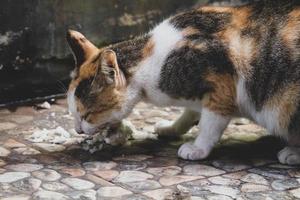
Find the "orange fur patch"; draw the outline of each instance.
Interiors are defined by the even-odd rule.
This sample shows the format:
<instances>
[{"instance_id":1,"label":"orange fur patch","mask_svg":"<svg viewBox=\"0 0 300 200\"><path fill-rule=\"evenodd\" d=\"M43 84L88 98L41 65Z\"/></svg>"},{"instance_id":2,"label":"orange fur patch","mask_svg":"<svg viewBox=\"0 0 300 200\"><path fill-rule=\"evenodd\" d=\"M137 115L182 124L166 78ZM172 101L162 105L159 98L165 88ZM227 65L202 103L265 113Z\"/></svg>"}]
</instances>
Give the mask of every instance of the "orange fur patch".
<instances>
[{"instance_id":1,"label":"orange fur patch","mask_svg":"<svg viewBox=\"0 0 300 200\"><path fill-rule=\"evenodd\" d=\"M248 26L249 24L249 18L251 14L252 10L250 7L244 7L240 8L232 9L233 18L232 19L231 23L231 27L235 28L242 29Z\"/></svg>"},{"instance_id":2,"label":"orange fur patch","mask_svg":"<svg viewBox=\"0 0 300 200\"><path fill-rule=\"evenodd\" d=\"M215 6L203 6L205 7L200 7L198 10L205 12L214 12L219 13L226 12L230 12L234 9L232 7L228 7L222 6L223 7Z\"/></svg>"},{"instance_id":3,"label":"orange fur patch","mask_svg":"<svg viewBox=\"0 0 300 200\"><path fill-rule=\"evenodd\" d=\"M204 52L207 48L207 44L204 42L198 42L196 43L192 41L187 40L183 40L179 42L176 45L176 49L179 49L184 47L188 47L192 49L203 50Z\"/></svg>"},{"instance_id":4,"label":"orange fur patch","mask_svg":"<svg viewBox=\"0 0 300 200\"><path fill-rule=\"evenodd\" d=\"M97 63L93 62L98 55L96 55L92 57L85 62L84 62L82 66L80 66L79 70L79 74L77 78L73 80L72 81L69 86L69 90L75 89L82 80L95 76L95 75L97 71ZM100 50L99 52L101 52Z\"/></svg>"},{"instance_id":5,"label":"orange fur patch","mask_svg":"<svg viewBox=\"0 0 300 200\"><path fill-rule=\"evenodd\" d=\"M251 72L251 67L250 63L256 52L256 45L254 38L242 37L241 34L242 30L249 25L248 18L251 12L251 9L247 7L241 7L243 8L231 9L232 15L232 20L230 25L224 30L216 34L224 44L228 47L229 51L228 50L229 56L235 67L238 74L243 77L248 77Z\"/></svg>"},{"instance_id":6,"label":"orange fur patch","mask_svg":"<svg viewBox=\"0 0 300 200\"><path fill-rule=\"evenodd\" d=\"M228 50L229 56L235 67L236 71L240 76L244 77L248 77L251 73L251 68L252 70L250 63L256 53L256 44L254 39L252 38L242 38L240 30L234 29L228 29L223 33L222 38L223 40L228 47L229 51Z\"/></svg>"},{"instance_id":7,"label":"orange fur patch","mask_svg":"<svg viewBox=\"0 0 300 200\"><path fill-rule=\"evenodd\" d=\"M79 113L84 116L84 115L88 114L85 120L89 122L89 123L96 124L103 121L108 116L110 116L111 112L112 112L121 108L122 100L122 96L120 92L116 90L115 89L115 88L111 86L106 88L100 93L99 93L94 102L89 102L88 105L83 105L83 103L79 100L81 99L76 98L76 105L77 103Z\"/></svg>"},{"instance_id":8,"label":"orange fur patch","mask_svg":"<svg viewBox=\"0 0 300 200\"><path fill-rule=\"evenodd\" d=\"M289 48L293 51L296 49L298 44L297 44L300 37L299 38L300 28L300 20L299 22L300 16L300 9L298 9L293 11L289 14L289 15L287 24L280 30L280 34L283 39L284 42L287 46ZM292 55L293 59L297 59L299 55L299 53L295 52L292 53Z\"/></svg>"},{"instance_id":9,"label":"orange fur patch","mask_svg":"<svg viewBox=\"0 0 300 200\"><path fill-rule=\"evenodd\" d=\"M96 104L91 107L89 112L93 112L88 116L87 121L91 123L98 123L102 121L108 116L115 110L119 110L121 108L122 100L122 95L112 87L108 88L107 88L100 94L99 94L95 103Z\"/></svg>"},{"instance_id":10,"label":"orange fur patch","mask_svg":"<svg viewBox=\"0 0 300 200\"><path fill-rule=\"evenodd\" d=\"M236 106L235 102L236 96L236 90L234 78L231 75L227 74L220 74L210 73L203 77L213 85L213 92L210 93L205 96L203 100L203 105L210 110L222 115L233 115L236 110Z\"/></svg>"},{"instance_id":11,"label":"orange fur patch","mask_svg":"<svg viewBox=\"0 0 300 200\"><path fill-rule=\"evenodd\" d=\"M149 57L153 54L154 50L155 43L154 43L153 39L149 39L149 40L145 46L143 50L143 58L145 58Z\"/></svg>"},{"instance_id":12,"label":"orange fur patch","mask_svg":"<svg viewBox=\"0 0 300 200\"><path fill-rule=\"evenodd\" d=\"M182 34L184 37L200 33L201 32L197 29L192 27L187 27L189 28L186 28L182 30Z\"/></svg>"},{"instance_id":13,"label":"orange fur patch","mask_svg":"<svg viewBox=\"0 0 300 200\"><path fill-rule=\"evenodd\" d=\"M225 30L221 33L219 35L222 41L228 46L229 50L229 56L235 67L238 74L243 77L248 77L251 72L251 67L250 63L256 53L256 43L254 38L242 37L241 34L242 29L246 27L248 23L249 10L247 7L244 9L235 11L235 13L231 25Z\"/></svg>"},{"instance_id":14,"label":"orange fur patch","mask_svg":"<svg viewBox=\"0 0 300 200\"><path fill-rule=\"evenodd\" d=\"M71 30L69 30L68 33L70 40L74 42L69 42L71 43L75 43L75 44L70 46L74 49L78 49L77 51L81 52L84 59L83 61L88 59L92 57L94 55L98 53L99 49L87 39L86 38L84 35L79 32Z\"/></svg>"}]
</instances>

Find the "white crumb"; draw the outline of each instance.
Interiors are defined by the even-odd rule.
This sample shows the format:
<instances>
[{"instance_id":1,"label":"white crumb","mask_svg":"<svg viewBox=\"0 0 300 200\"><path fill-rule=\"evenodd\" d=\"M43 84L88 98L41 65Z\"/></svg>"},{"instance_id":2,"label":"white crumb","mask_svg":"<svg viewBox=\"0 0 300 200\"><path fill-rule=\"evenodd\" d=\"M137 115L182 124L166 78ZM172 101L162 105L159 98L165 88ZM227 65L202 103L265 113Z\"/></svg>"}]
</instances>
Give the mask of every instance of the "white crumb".
<instances>
[{"instance_id":1,"label":"white crumb","mask_svg":"<svg viewBox=\"0 0 300 200\"><path fill-rule=\"evenodd\" d=\"M120 126L114 130L109 128L103 130L96 134L92 136L88 136L83 134L78 134L74 129L68 130L68 131L61 127L60 126L54 129L34 130L32 134L26 137L27 140L34 143L41 143L58 144L65 145L69 146L69 145L81 143L82 148L92 153L102 150L106 146L113 146L122 145L126 143L129 138L137 140L140 140L157 137L153 134L147 133L147 131L141 131L137 130L131 122L124 120Z\"/></svg>"},{"instance_id":2,"label":"white crumb","mask_svg":"<svg viewBox=\"0 0 300 200\"><path fill-rule=\"evenodd\" d=\"M38 130L34 131L32 135L28 136L26 139L30 141L35 143L39 143L43 142L57 144L63 144L65 143L73 137L75 133L71 134L63 128L59 126L55 129L49 129Z\"/></svg>"},{"instance_id":3,"label":"white crumb","mask_svg":"<svg viewBox=\"0 0 300 200\"><path fill-rule=\"evenodd\" d=\"M40 108L46 109L50 109L51 107L50 103L48 103L47 101L39 105Z\"/></svg>"}]
</instances>

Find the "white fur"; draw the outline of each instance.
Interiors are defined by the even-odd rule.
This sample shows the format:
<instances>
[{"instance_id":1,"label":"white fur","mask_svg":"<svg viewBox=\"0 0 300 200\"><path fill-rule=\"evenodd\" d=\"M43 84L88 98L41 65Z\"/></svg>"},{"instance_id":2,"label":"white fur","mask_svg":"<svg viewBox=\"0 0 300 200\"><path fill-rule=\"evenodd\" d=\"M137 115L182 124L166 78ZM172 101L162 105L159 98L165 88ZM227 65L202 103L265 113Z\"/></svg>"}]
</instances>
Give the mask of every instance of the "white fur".
<instances>
[{"instance_id":1,"label":"white fur","mask_svg":"<svg viewBox=\"0 0 300 200\"><path fill-rule=\"evenodd\" d=\"M278 108L273 107L273 108L264 106L260 112L256 111L255 107L246 91L245 84L245 80L241 78L240 78L237 85L237 103L240 110L241 115L249 118L253 120L258 124L266 128L269 132L269 133L274 134L281 136L287 135L287 130L282 129L279 125L279 113L277 109Z\"/></svg>"},{"instance_id":2,"label":"white fur","mask_svg":"<svg viewBox=\"0 0 300 200\"><path fill-rule=\"evenodd\" d=\"M78 124L80 125L80 129L86 134L95 134L93 133L97 132L97 125L93 125L93 124L86 122L88 121L83 120Z\"/></svg>"},{"instance_id":3,"label":"white fur","mask_svg":"<svg viewBox=\"0 0 300 200\"><path fill-rule=\"evenodd\" d=\"M104 120L107 123L114 122L118 122L125 118L130 114L134 107L138 102L142 100L141 89L141 87L134 81L136 80L132 80L130 86L129 84L126 88L126 91L124 92L125 96L123 98L121 105L121 109L119 110L112 111L111 115L106 117L108 118Z\"/></svg>"},{"instance_id":4,"label":"white fur","mask_svg":"<svg viewBox=\"0 0 300 200\"><path fill-rule=\"evenodd\" d=\"M77 111L75 97L75 89L70 91L69 91L67 95L67 99L69 111L71 113L74 115L76 115Z\"/></svg>"},{"instance_id":5,"label":"white fur","mask_svg":"<svg viewBox=\"0 0 300 200\"><path fill-rule=\"evenodd\" d=\"M211 148L217 143L228 124L231 118L232 117L226 117L215 113L205 108L202 112L201 116L200 125L201 128L200 133L196 140L194 144L197 146L206 146L207 148Z\"/></svg>"},{"instance_id":6,"label":"white fur","mask_svg":"<svg viewBox=\"0 0 300 200\"><path fill-rule=\"evenodd\" d=\"M160 76L161 69L165 62L168 56L174 49L179 42L183 40L183 36L182 32L169 23L169 20L165 20L165 21L156 27L150 34L154 43L154 50L152 55L144 61L140 63L139 69L134 76L134 80L133 84L137 85L146 92L147 99L143 99L146 101L156 105L157 106L167 106L171 105L188 107L197 111L201 111L201 101L176 100L171 98L166 94L161 92L158 87Z\"/></svg>"},{"instance_id":7,"label":"white fur","mask_svg":"<svg viewBox=\"0 0 300 200\"><path fill-rule=\"evenodd\" d=\"M167 57L174 48L177 43L182 40L182 36L181 32L176 29L166 20L155 28L151 33L154 44L154 51L152 55L140 64L139 70L137 72L135 77L136 79L136 83L140 85L144 89L146 93L148 98L147 100L156 105L161 106L168 105L171 100L167 95L161 92L158 88L158 84L160 76L161 67L162 67Z\"/></svg>"},{"instance_id":8,"label":"white fur","mask_svg":"<svg viewBox=\"0 0 300 200\"><path fill-rule=\"evenodd\" d=\"M199 124L200 128L200 131L194 143L193 144L189 143L183 144L178 151L178 155L182 158L184 159L195 160L203 159L207 157L215 145L219 140L221 137L231 118L229 117L225 117L214 113L205 108L203 108L201 115L201 119Z\"/></svg>"},{"instance_id":9,"label":"white fur","mask_svg":"<svg viewBox=\"0 0 300 200\"><path fill-rule=\"evenodd\" d=\"M74 89L70 91L69 91L67 96L68 108L69 106L69 111L74 117L75 129L77 132L81 132L82 128L81 130L81 120L80 115L77 109L75 98L75 89Z\"/></svg>"}]
</instances>

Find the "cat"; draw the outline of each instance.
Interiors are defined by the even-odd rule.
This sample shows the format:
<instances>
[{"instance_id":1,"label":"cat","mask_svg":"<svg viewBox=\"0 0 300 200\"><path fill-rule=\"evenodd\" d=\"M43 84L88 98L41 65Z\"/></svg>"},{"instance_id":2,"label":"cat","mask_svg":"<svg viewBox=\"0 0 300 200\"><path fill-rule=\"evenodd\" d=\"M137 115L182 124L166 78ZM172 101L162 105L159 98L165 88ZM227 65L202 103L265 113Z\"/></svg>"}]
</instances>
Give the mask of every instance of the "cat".
<instances>
[{"instance_id":1,"label":"cat","mask_svg":"<svg viewBox=\"0 0 300 200\"><path fill-rule=\"evenodd\" d=\"M192 9L175 15L165 20L148 33L134 39L105 47L99 49L80 33L70 29L67 34L67 41L73 52L76 62L68 92L68 102L70 111L74 114L76 131L80 133L93 134L100 128L106 126L112 126L128 116L136 104L141 101L149 102L157 106L178 106L186 108L184 112L173 124L161 124L156 127L156 133L161 136L180 135L184 134L197 123L200 128L197 138L193 142L183 144L178 151L178 156L183 159L192 160L199 160L207 158L214 147L220 139L224 130L233 117L246 117L267 129L269 133L284 139L288 145L278 153L278 158L281 164L296 165L300 164L300 8L297 1L263 1L252 4L234 7L215 7L205 6Z\"/></svg>"}]
</instances>

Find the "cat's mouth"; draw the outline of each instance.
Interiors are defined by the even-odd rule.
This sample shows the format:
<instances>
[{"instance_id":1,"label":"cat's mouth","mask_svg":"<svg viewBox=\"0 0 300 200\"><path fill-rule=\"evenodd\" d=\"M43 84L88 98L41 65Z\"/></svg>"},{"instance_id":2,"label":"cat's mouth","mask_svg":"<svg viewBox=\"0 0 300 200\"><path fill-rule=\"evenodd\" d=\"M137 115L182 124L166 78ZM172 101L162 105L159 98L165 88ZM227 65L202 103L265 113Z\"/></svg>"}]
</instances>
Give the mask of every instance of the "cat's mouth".
<instances>
[{"instance_id":1,"label":"cat's mouth","mask_svg":"<svg viewBox=\"0 0 300 200\"><path fill-rule=\"evenodd\" d=\"M87 127L84 125L83 124L82 131L77 133L82 134L84 134L92 136L96 134L100 134L104 136L109 134L109 133L113 132L119 128L121 124L122 123L106 123L99 126Z\"/></svg>"}]
</instances>

